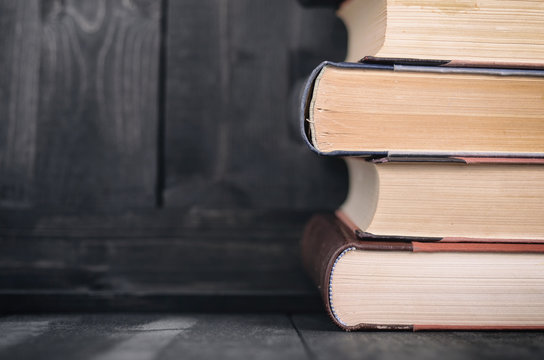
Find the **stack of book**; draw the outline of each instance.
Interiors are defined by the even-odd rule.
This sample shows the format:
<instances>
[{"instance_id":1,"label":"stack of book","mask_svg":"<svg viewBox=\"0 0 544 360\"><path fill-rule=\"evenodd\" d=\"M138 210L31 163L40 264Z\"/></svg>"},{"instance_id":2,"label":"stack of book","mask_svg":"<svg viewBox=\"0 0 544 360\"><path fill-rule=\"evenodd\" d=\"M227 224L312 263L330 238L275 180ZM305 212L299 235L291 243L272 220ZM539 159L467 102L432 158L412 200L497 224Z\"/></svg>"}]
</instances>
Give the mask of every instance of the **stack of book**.
<instances>
[{"instance_id":1,"label":"stack of book","mask_svg":"<svg viewBox=\"0 0 544 360\"><path fill-rule=\"evenodd\" d=\"M349 172L349 191L345 202L335 214L317 215L308 223L301 243L304 266L319 288L331 318L343 329L544 329L544 1L460 0L415 1L401 0L350 0L340 6L339 14L347 25L349 40L348 63L323 62L310 76L301 104L301 124L304 138L311 149L321 155L345 157Z\"/></svg>"}]
</instances>

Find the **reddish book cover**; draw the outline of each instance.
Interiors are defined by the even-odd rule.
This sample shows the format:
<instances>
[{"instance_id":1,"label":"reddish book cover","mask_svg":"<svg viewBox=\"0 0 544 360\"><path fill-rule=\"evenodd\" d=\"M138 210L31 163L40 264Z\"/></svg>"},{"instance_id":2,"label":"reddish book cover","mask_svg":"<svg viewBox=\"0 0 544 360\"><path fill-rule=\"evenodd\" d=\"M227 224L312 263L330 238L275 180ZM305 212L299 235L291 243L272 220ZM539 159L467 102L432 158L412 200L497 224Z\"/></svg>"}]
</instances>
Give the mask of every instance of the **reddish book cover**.
<instances>
[{"instance_id":1,"label":"reddish book cover","mask_svg":"<svg viewBox=\"0 0 544 360\"><path fill-rule=\"evenodd\" d=\"M520 307L529 302L534 311L534 321L520 324L520 319L514 326L508 321L500 322L510 316L503 310L496 319L491 319L492 324L486 323L479 325L467 321L467 325L462 325L462 318L453 325L447 321L429 324L428 322L406 324L402 323L376 323L361 321L354 324L348 324L340 317L333 304L332 283L332 275L336 266L346 253L353 251L415 253L451 253L461 256L465 254L534 254L541 255L544 264L544 244L532 243L457 242L428 241L424 242L405 239L386 240L382 239L365 239L358 236L355 231L334 215L315 215L307 225L301 243L302 258L305 269L319 289L329 315L336 325L347 331L363 329L433 330L454 329L496 329L500 330L519 329L544 329L544 288L529 288L520 280L508 289L519 290L518 298ZM493 296L491 295L474 302L474 308L492 305ZM538 279L544 279L544 267L540 266L536 270ZM436 304L436 308L428 310L437 314L437 318L440 319L440 304ZM408 300L401 305L409 308L414 305ZM421 267L425 267L425 263L421 263ZM354 278L359 275L354 273Z\"/></svg>"}]
</instances>

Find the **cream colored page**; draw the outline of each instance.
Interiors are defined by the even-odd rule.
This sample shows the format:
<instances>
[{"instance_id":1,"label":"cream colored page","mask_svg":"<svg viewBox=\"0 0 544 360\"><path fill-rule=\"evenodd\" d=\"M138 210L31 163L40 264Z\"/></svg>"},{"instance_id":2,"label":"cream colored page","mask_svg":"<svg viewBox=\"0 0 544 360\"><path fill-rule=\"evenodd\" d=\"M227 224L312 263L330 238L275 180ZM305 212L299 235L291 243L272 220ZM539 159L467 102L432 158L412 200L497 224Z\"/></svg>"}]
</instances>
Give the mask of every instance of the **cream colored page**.
<instances>
[{"instance_id":1,"label":"cream colored page","mask_svg":"<svg viewBox=\"0 0 544 360\"><path fill-rule=\"evenodd\" d=\"M544 1L464 0L389 0L352 0L345 3L340 9L338 13L346 24L349 35L348 61L355 61L367 55L383 57L455 60L515 62L539 64L544 63Z\"/></svg>"},{"instance_id":2,"label":"cream colored page","mask_svg":"<svg viewBox=\"0 0 544 360\"><path fill-rule=\"evenodd\" d=\"M385 151L389 150L422 152L431 151L460 152L544 152L544 77L516 77L469 74L447 74L403 72L357 69L343 69L327 66L323 71L313 102L313 130L315 138L314 144L320 151L344 150Z\"/></svg>"},{"instance_id":3,"label":"cream colored page","mask_svg":"<svg viewBox=\"0 0 544 360\"><path fill-rule=\"evenodd\" d=\"M382 324L484 326L544 326L544 264L541 254L441 253L416 253L389 251L350 251L336 264L332 282L332 304L339 319L348 325L355 325L359 323Z\"/></svg>"},{"instance_id":4,"label":"cream colored page","mask_svg":"<svg viewBox=\"0 0 544 360\"><path fill-rule=\"evenodd\" d=\"M370 226L366 229L369 233L391 235L443 237L475 237L479 238L528 239L544 238L544 167L536 165L441 165L417 164L389 164L379 165L380 192L375 215Z\"/></svg>"}]
</instances>

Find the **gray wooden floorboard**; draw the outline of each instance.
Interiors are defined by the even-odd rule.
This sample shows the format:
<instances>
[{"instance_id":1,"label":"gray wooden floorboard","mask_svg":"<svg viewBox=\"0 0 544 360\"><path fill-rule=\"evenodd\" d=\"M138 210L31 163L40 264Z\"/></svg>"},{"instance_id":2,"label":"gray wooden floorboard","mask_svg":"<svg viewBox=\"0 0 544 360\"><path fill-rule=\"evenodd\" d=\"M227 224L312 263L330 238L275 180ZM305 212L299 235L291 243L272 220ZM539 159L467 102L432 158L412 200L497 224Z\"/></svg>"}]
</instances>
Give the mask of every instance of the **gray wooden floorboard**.
<instances>
[{"instance_id":1,"label":"gray wooden floorboard","mask_svg":"<svg viewBox=\"0 0 544 360\"><path fill-rule=\"evenodd\" d=\"M544 332L510 332L486 331L476 332L472 331L442 332L405 332L391 331L345 332L336 327L325 314L319 315L293 315L293 322L313 359L393 359L439 359L443 360L470 359L544 359Z\"/></svg>"},{"instance_id":2,"label":"gray wooden floorboard","mask_svg":"<svg viewBox=\"0 0 544 360\"><path fill-rule=\"evenodd\" d=\"M439 358L443 360L466 359L544 359L544 332L393 332L375 331L346 333L335 327L325 315L319 314L289 316L281 314L116 314L85 315L11 316L0 318L0 359L82 359L97 360L120 359L206 359L211 358L234 359L267 359L271 358L292 359L432 359Z\"/></svg>"},{"instance_id":3,"label":"gray wooden floorboard","mask_svg":"<svg viewBox=\"0 0 544 360\"><path fill-rule=\"evenodd\" d=\"M178 359L182 354L189 359L210 359L214 358L231 359L308 359L302 343L287 316L283 315L218 315L210 314L197 317L197 321L191 329L180 334L178 338L164 351L161 358L166 359Z\"/></svg>"},{"instance_id":4,"label":"gray wooden floorboard","mask_svg":"<svg viewBox=\"0 0 544 360\"><path fill-rule=\"evenodd\" d=\"M100 315L35 316L13 316L0 318L0 359L87 359L98 360L121 359L139 360L150 359L206 359L211 358L234 359L269 359L273 358L292 359L308 359L307 354L290 320L287 315L215 314L156 315L148 314L104 314Z\"/></svg>"}]
</instances>

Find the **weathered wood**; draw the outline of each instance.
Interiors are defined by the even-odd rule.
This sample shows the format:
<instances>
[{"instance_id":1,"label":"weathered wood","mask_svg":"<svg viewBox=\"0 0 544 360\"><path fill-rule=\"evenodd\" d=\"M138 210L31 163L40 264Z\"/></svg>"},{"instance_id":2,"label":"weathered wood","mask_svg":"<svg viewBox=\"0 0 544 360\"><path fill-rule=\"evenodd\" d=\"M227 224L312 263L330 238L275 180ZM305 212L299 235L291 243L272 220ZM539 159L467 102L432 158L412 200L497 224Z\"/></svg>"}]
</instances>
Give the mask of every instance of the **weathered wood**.
<instances>
[{"instance_id":1,"label":"weathered wood","mask_svg":"<svg viewBox=\"0 0 544 360\"><path fill-rule=\"evenodd\" d=\"M294 315L293 322L314 359L359 359L363 358L374 359L442 359L446 360L463 359L536 359L544 357L544 332L507 332L503 331L459 332L421 332L371 331L346 333L335 326L326 315Z\"/></svg>"},{"instance_id":2,"label":"weathered wood","mask_svg":"<svg viewBox=\"0 0 544 360\"><path fill-rule=\"evenodd\" d=\"M221 313L276 313L285 311L292 312L315 312L322 309L318 296L290 294L277 294L265 293L261 295L237 293L227 295L217 294L199 294L193 290L189 293L182 293L170 290L147 292L122 292L77 290L67 291L51 290L0 291L0 314L58 313L97 312L105 313L124 312L150 312L165 313L193 311L198 312Z\"/></svg>"},{"instance_id":3,"label":"weathered wood","mask_svg":"<svg viewBox=\"0 0 544 360\"><path fill-rule=\"evenodd\" d=\"M214 168L218 167L221 160L215 150L217 140L223 119L222 112L224 105L221 98L221 88L228 86L227 79L221 76L220 68L228 63L221 51L228 44L220 42L224 39L219 34L224 34L225 8L229 2L218 0L201 1L195 0L171 1L168 6L167 64L165 141L166 205L172 205L170 188L182 188L175 204L181 206L203 201L203 193L212 192L210 180L214 175Z\"/></svg>"},{"instance_id":4,"label":"weathered wood","mask_svg":"<svg viewBox=\"0 0 544 360\"><path fill-rule=\"evenodd\" d=\"M29 341L47 331L51 322L51 317L7 317L3 318L0 318L0 357L4 350L9 349L9 348Z\"/></svg>"},{"instance_id":5,"label":"weathered wood","mask_svg":"<svg viewBox=\"0 0 544 360\"><path fill-rule=\"evenodd\" d=\"M307 34L318 28L317 37L330 31L342 32L332 10L308 10L305 15L296 2L288 0L276 1L207 1L173 2L169 3L168 68L169 74L166 95L166 178L165 203L167 207L186 206L209 209L228 208L285 209L334 209L345 197L346 176L343 164L337 160L319 159L302 144L294 109L301 79L331 51L322 49L341 48L337 60L343 56L345 42L322 44L335 36L327 36L321 41L313 41L310 49L294 39L311 37ZM320 18L323 22L315 21L312 29L307 30L300 27L304 16ZM320 51L324 56L318 60Z\"/></svg>"},{"instance_id":6,"label":"weathered wood","mask_svg":"<svg viewBox=\"0 0 544 360\"><path fill-rule=\"evenodd\" d=\"M163 316L133 314L135 315L87 315L62 317L38 316L8 317L0 320L0 359L48 359L59 358L87 360L128 359L132 360L149 359L177 359L181 358L200 359L220 358L225 359L275 359L279 358L298 359L308 359L303 346L287 316L283 315L226 315L192 314Z\"/></svg>"},{"instance_id":7,"label":"weathered wood","mask_svg":"<svg viewBox=\"0 0 544 360\"><path fill-rule=\"evenodd\" d=\"M5 311L148 310L223 310L227 311L316 309L319 305L316 291L302 271L297 247L305 221L316 209L333 209L343 200L348 182L342 161L318 158L301 142L295 112L303 79L322 59L340 60L345 50L345 34L332 9L303 10L295 1L150 0L138 1L0 1L0 65L13 71L0 77L0 116L9 120L0 123L0 307ZM154 185L162 180L162 164L166 175L165 210L154 208L161 189ZM166 68L159 69L161 30L166 51ZM163 111L164 133L159 133ZM164 84L165 98L159 98Z\"/></svg>"},{"instance_id":8,"label":"weathered wood","mask_svg":"<svg viewBox=\"0 0 544 360\"><path fill-rule=\"evenodd\" d=\"M68 214L63 211L56 212L46 209L30 211L24 210L0 210L0 237L48 237L89 238L100 237L118 238L173 237L187 234L187 231L214 231L217 237L229 236L234 231L240 233L247 231L264 234L281 238L288 232L290 237L301 232L303 227L314 211L280 210L257 210L239 209L209 210L180 208L173 209L91 214Z\"/></svg>"},{"instance_id":9,"label":"weathered wood","mask_svg":"<svg viewBox=\"0 0 544 360\"><path fill-rule=\"evenodd\" d=\"M2 337L7 336L0 344L0 359L50 359L55 358L78 359L106 359L114 354L120 359L152 359L178 335L187 328L194 324L194 319L182 317L174 317L162 318L155 315L77 315L75 316L12 316L0 320L0 330ZM16 336L11 335L15 329Z\"/></svg>"},{"instance_id":10,"label":"weathered wood","mask_svg":"<svg viewBox=\"0 0 544 360\"><path fill-rule=\"evenodd\" d=\"M163 359L178 359L181 353L188 357L186 358L197 359L223 358L228 359L308 359L307 355L301 342L287 316L283 315L203 315L196 318L196 322L193 327L179 336L161 355Z\"/></svg>"},{"instance_id":11,"label":"weathered wood","mask_svg":"<svg viewBox=\"0 0 544 360\"><path fill-rule=\"evenodd\" d=\"M21 1L13 0L1 0L0 5L0 67L2 71L0 75L0 207L17 208L30 206L34 181L34 169L36 153L36 141L38 97L38 78L40 55L40 45L39 4L38 0Z\"/></svg>"},{"instance_id":12,"label":"weathered wood","mask_svg":"<svg viewBox=\"0 0 544 360\"><path fill-rule=\"evenodd\" d=\"M419 333L403 332L364 332L346 333L336 328L325 315L296 315L290 317L280 314L261 315L241 314L202 314L186 313L174 315L146 314L78 314L67 316L12 316L0 318L0 359L46 359L61 358L86 360L123 359L176 359L180 358L203 359L215 358L236 359L245 358L266 359L270 358L307 359L415 359L540 359L544 354L544 332L423 332Z\"/></svg>"},{"instance_id":13,"label":"weathered wood","mask_svg":"<svg viewBox=\"0 0 544 360\"><path fill-rule=\"evenodd\" d=\"M42 5L42 47L39 88L39 120L37 128L35 205L40 207L47 206L74 210L93 211L112 208L151 207L155 204L157 125L157 106L160 0L138 1L99 1L91 2L71 1L61 2L43 0Z\"/></svg>"},{"instance_id":14,"label":"weathered wood","mask_svg":"<svg viewBox=\"0 0 544 360\"><path fill-rule=\"evenodd\" d=\"M315 309L320 308L317 292L302 270L298 245L303 226L311 214L307 212L267 212L243 211L183 212L178 210L105 216L35 215L34 219L26 217L26 222L13 213L0 215L10 226L0 226L0 298L4 311L33 311L32 306L47 310L47 305L59 312L59 300L44 297L42 302L35 301L40 294L57 294L68 311L87 309L93 301L101 310L122 309L119 305L124 304L127 310L200 310L213 311L213 307L227 311L245 311L249 309L267 311ZM248 305L234 301L253 298ZM21 295L28 296L31 300L25 302ZM79 299L71 304L69 299Z\"/></svg>"}]
</instances>

